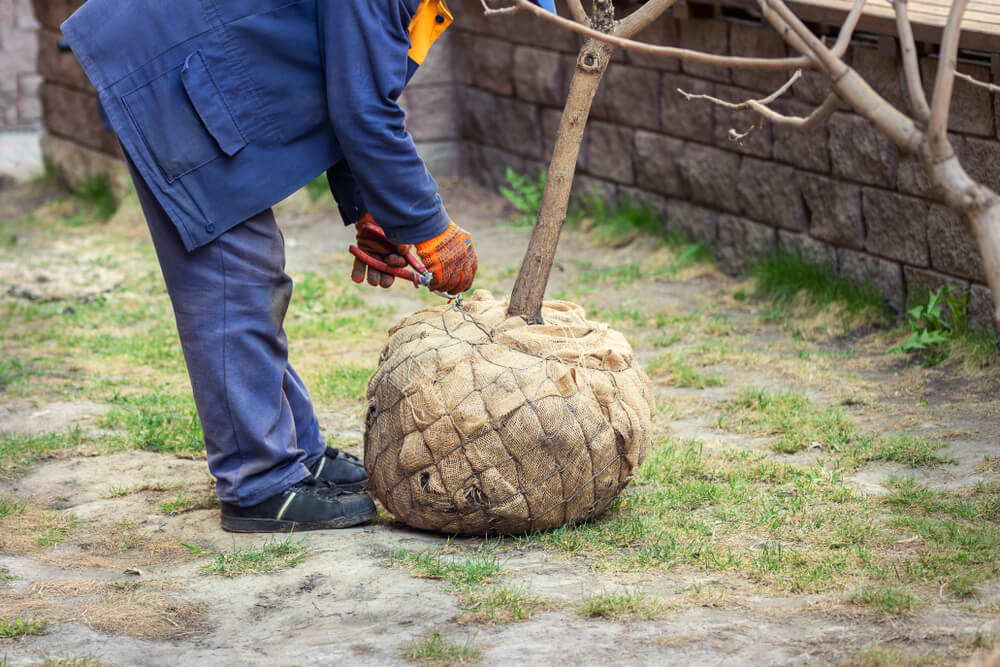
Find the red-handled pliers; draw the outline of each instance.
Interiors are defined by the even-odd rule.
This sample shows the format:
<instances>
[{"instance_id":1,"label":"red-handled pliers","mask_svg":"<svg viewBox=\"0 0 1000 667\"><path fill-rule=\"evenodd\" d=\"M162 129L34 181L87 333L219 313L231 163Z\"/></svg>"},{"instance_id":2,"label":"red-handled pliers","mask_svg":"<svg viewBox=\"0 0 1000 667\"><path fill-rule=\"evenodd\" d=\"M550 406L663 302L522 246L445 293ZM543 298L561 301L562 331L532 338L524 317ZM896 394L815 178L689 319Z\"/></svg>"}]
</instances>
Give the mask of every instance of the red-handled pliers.
<instances>
[{"instance_id":1,"label":"red-handled pliers","mask_svg":"<svg viewBox=\"0 0 1000 667\"><path fill-rule=\"evenodd\" d=\"M417 287L429 287L434 276L425 266L411 246L404 253L398 245L389 241L384 231L380 226L368 221L359 221L356 225L361 230L366 231L379 237L388 245L394 246L399 254L404 258L412 269L403 267L393 267L370 255L360 248L354 245L349 246L349 252L355 257L372 269L412 282ZM432 292L451 301L458 297L446 293L432 290Z\"/></svg>"}]
</instances>

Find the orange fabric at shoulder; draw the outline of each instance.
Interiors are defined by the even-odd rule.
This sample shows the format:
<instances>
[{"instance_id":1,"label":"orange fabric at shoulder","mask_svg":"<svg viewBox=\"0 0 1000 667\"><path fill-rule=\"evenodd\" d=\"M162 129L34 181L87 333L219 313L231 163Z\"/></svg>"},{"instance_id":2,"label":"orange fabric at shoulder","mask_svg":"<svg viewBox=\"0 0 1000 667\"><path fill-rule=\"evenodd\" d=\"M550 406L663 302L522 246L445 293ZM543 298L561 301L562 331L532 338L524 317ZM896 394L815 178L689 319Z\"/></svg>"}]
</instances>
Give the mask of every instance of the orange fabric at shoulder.
<instances>
[{"instance_id":1,"label":"orange fabric at shoulder","mask_svg":"<svg viewBox=\"0 0 1000 667\"><path fill-rule=\"evenodd\" d=\"M422 0L410 23L409 29L410 43L409 58L419 65L423 62L432 45L453 21L453 16L443 0Z\"/></svg>"}]
</instances>

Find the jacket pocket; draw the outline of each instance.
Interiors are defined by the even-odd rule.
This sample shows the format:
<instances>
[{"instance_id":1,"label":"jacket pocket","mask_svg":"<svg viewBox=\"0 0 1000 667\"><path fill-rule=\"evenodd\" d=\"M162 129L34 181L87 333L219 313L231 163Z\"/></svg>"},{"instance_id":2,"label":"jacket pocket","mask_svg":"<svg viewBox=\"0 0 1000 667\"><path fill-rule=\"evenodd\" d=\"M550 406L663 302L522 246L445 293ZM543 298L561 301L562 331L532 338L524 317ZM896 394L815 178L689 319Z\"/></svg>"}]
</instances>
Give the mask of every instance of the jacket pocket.
<instances>
[{"instance_id":1,"label":"jacket pocket","mask_svg":"<svg viewBox=\"0 0 1000 667\"><path fill-rule=\"evenodd\" d=\"M122 100L133 122L168 181L172 182L208 163L223 156L233 156L246 146L247 142L235 121L200 52L196 51L188 56L183 66L169 71L143 86L124 95Z\"/></svg>"}]
</instances>

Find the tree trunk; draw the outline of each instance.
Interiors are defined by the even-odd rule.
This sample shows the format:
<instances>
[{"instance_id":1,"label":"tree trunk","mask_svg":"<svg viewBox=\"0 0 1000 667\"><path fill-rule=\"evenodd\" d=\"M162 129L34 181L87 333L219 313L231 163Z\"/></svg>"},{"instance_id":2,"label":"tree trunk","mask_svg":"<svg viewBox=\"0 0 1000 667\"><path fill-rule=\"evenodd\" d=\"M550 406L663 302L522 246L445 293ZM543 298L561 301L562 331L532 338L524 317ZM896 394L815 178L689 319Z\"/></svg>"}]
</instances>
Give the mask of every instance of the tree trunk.
<instances>
[{"instance_id":1,"label":"tree trunk","mask_svg":"<svg viewBox=\"0 0 1000 667\"><path fill-rule=\"evenodd\" d=\"M549 169L538 218L510 299L507 315L523 317L528 324L542 324L541 308L560 234L567 212L577 160L583 135L594 97L609 63L614 47L598 40L588 39L581 48L562 117ZM597 14L607 11L613 16L612 2L608 2L592 17L595 27L605 32L612 32L613 21L601 19Z\"/></svg>"},{"instance_id":2,"label":"tree trunk","mask_svg":"<svg viewBox=\"0 0 1000 667\"><path fill-rule=\"evenodd\" d=\"M1000 199L994 197L988 206L971 212L968 217L973 233L981 250L987 281L992 290L993 298L993 321L996 333L1000 333Z\"/></svg>"}]
</instances>

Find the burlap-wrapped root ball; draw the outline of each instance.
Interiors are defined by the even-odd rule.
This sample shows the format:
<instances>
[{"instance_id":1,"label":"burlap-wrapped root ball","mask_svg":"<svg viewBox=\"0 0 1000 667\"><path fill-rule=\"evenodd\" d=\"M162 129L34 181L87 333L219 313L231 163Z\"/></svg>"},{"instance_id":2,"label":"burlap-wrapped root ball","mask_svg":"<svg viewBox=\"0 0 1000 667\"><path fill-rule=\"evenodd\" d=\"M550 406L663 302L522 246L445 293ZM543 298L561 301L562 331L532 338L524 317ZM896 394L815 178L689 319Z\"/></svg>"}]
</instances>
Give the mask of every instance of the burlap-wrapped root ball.
<instances>
[{"instance_id":1,"label":"burlap-wrapped root ball","mask_svg":"<svg viewBox=\"0 0 1000 667\"><path fill-rule=\"evenodd\" d=\"M398 519L414 527L461 534L518 533L587 520L600 514L617 497L649 450L653 401L650 380L634 362L630 345L621 334L600 323L588 321L581 307L567 302L547 302L542 310L544 325L529 326L520 318L507 318L507 305L481 289L461 306L443 306L409 315L392 329L379 366L369 383L364 458L372 492Z\"/></svg>"}]
</instances>

